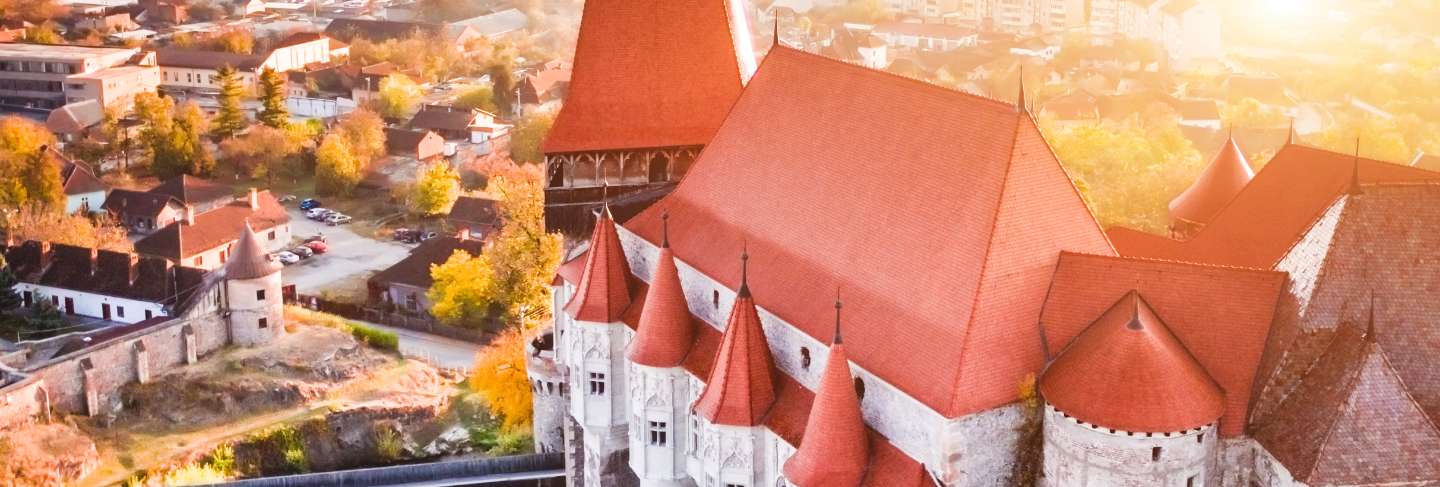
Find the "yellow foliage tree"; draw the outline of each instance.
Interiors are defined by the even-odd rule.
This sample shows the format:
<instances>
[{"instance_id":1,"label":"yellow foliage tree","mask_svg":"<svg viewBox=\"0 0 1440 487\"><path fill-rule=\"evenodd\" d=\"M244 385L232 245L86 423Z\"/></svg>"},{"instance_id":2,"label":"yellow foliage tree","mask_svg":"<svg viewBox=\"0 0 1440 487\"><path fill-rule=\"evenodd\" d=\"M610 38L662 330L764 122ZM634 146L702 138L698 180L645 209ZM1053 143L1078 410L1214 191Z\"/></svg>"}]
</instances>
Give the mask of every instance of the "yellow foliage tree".
<instances>
[{"instance_id":1,"label":"yellow foliage tree","mask_svg":"<svg viewBox=\"0 0 1440 487\"><path fill-rule=\"evenodd\" d=\"M445 161L430 164L421 170L416 183L412 188L413 195L410 199L411 211L417 214L426 215L437 215L449 213L450 209L459 195L460 178L457 172Z\"/></svg>"},{"instance_id":2,"label":"yellow foliage tree","mask_svg":"<svg viewBox=\"0 0 1440 487\"><path fill-rule=\"evenodd\" d=\"M476 362L469 378L470 387L485 399L492 414L501 419L503 429L509 432L521 432L530 430L533 415L532 404L532 393L526 373L525 356L526 344L530 337L527 332L514 328L508 329L477 354Z\"/></svg>"}]
</instances>

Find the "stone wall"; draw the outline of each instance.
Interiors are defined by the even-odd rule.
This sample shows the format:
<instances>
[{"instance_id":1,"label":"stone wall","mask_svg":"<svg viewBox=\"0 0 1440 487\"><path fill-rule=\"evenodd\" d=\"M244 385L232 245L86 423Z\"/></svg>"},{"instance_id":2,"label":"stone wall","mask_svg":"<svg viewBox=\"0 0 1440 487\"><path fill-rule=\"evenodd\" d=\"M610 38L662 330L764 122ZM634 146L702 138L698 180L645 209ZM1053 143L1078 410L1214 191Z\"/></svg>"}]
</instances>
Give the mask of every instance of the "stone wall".
<instances>
[{"instance_id":1,"label":"stone wall","mask_svg":"<svg viewBox=\"0 0 1440 487\"><path fill-rule=\"evenodd\" d=\"M1103 428L1082 422L1059 411L1047 404L1044 413L1044 457L1045 485L1056 486L1087 485L1142 485L1191 486L1218 485L1220 477L1219 451L1221 442L1213 423L1197 429L1168 433L1135 433Z\"/></svg>"},{"instance_id":2,"label":"stone wall","mask_svg":"<svg viewBox=\"0 0 1440 487\"><path fill-rule=\"evenodd\" d=\"M566 397L568 386L562 369L555 364L553 351L539 351L527 346L526 369L532 390L533 422L533 435L536 453L560 452L564 449L566 417L568 405Z\"/></svg>"}]
</instances>

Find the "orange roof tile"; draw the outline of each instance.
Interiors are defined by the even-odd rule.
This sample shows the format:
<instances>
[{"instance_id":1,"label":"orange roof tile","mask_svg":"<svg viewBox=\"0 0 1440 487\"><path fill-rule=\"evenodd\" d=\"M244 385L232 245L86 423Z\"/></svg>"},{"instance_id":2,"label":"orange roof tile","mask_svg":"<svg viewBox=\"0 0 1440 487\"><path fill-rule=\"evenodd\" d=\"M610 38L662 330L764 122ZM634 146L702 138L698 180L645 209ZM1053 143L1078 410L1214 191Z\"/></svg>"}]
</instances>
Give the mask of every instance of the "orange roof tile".
<instances>
[{"instance_id":1,"label":"orange roof tile","mask_svg":"<svg viewBox=\"0 0 1440 487\"><path fill-rule=\"evenodd\" d=\"M788 459L783 468L786 479L800 487L845 486L859 486L865 475L869 454L865 426L844 346L841 340L837 315L837 329L806 425L806 434L796 453Z\"/></svg>"},{"instance_id":2,"label":"orange roof tile","mask_svg":"<svg viewBox=\"0 0 1440 487\"><path fill-rule=\"evenodd\" d=\"M1136 291L1130 291L1072 341L1044 371L1039 384L1045 399L1057 409L1086 423L1133 432L1176 432L1204 426L1218 420L1224 411L1224 392Z\"/></svg>"},{"instance_id":3,"label":"orange roof tile","mask_svg":"<svg viewBox=\"0 0 1440 487\"><path fill-rule=\"evenodd\" d=\"M733 307L705 387L693 407L694 411L712 423L736 426L757 426L776 400L775 380L777 373L748 285L743 281Z\"/></svg>"},{"instance_id":4,"label":"orange roof tile","mask_svg":"<svg viewBox=\"0 0 1440 487\"><path fill-rule=\"evenodd\" d=\"M225 266L225 277L229 279L252 279L267 276L281 270L281 264L272 259L247 221L243 226L243 229L231 258Z\"/></svg>"},{"instance_id":5,"label":"orange roof tile","mask_svg":"<svg viewBox=\"0 0 1440 487\"><path fill-rule=\"evenodd\" d=\"M584 271L575 294L564 310L575 320L603 323L620 322L620 317L632 300L626 280L629 274L628 263L607 206L599 217L591 237L591 247L587 253Z\"/></svg>"},{"instance_id":6,"label":"orange roof tile","mask_svg":"<svg viewBox=\"0 0 1440 487\"><path fill-rule=\"evenodd\" d=\"M1254 172L1232 135L1191 186L1170 202L1169 207L1172 218L1197 223L1208 223L1232 199L1237 195L1254 176Z\"/></svg>"},{"instance_id":7,"label":"orange roof tile","mask_svg":"<svg viewBox=\"0 0 1440 487\"><path fill-rule=\"evenodd\" d=\"M660 250L653 277L639 320L639 326L627 352L627 358L634 363L654 367L673 367L681 365L695 340L695 328L678 275L672 252L667 246Z\"/></svg>"},{"instance_id":8,"label":"orange roof tile","mask_svg":"<svg viewBox=\"0 0 1440 487\"><path fill-rule=\"evenodd\" d=\"M850 359L930 407L952 417L1015 401L1017 380L1043 366L1034 326L1059 249L1109 254L1112 249L1032 121L1011 105L779 46L771 51L723 126L673 193L627 222L625 227L651 242L660 242L663 212L671 213L671 245L678 258L732 289L740 280L731 260L747 239L756 259L756 302L814 338L829 338L829 308L809 295L812 289L844 287L858 326L848 330Z\"/></svg>"},{"instance_id":9,"label":"orange roof tile","mask_svg":"<svg viewBox=\"0 0 1440 487\"><path fill-rule=\"evenodd\" d=\"M1109 232L1121 255L1270 269L1279 261L1299 237L1336 197L1349 187L1355 162L1355 156L1297 145L1287 145L1198 233L1188 241L1124 238L1113 229ZM1440 173L1369 159L1360 159L1359 175L1362 184L1440 180Z\"/></svg>"},{"instance_id":10,"label":"orange roof tile","mask_svg":"<svg viewBox=\"0 0 1440 487\"><path fill-rule=\"evenodd\" d=\"M1272 320L1279 304L1286 277L1285 273L1263 270L1233 268L1165 261L1066 253L1061 254L1040 321L1048 352L1052 356L1065 347L1118 300L1133 291L1138 291L1153 312L1193 355L1195 359L1225 392L1225 410L1220 422L1221 435L1232 437L1243 434L1251 402L1251 393Z\"/></svg>"},{"instance_id":11,"label":"orange roof tile","mask_svg":"<svg viewBox=\"0 0 1440 487\"><path fill-rule=\"evenodd\" d=\"M736 52L736 37L748 40L749 32L732 32L727 0L588 0L584 6L569 91L559 115L541 147L545 153L703 145L708 143L743 88L739 56L752 56L750 52Z\"/></svg>"}]
</instances>

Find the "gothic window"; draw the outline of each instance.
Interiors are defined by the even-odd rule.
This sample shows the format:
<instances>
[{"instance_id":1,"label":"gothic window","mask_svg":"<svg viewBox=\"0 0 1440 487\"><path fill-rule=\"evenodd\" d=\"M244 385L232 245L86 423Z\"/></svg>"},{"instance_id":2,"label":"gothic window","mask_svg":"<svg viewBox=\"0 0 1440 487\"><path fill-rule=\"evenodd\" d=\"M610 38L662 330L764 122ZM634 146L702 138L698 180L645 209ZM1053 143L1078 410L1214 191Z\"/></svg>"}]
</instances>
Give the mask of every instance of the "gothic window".
<instances>
[{"instance_id":1,"label":"gothic window","mask_svg":"<svg viewBox=\"0 0 1440 487\"><path fill-rule=\"evenodd\" d=\"M689 453L693 457L697 457L697 446L699 442L699 420L692 416L690 420L690 428L691 436L690 434L691 441L688 446Z\"/></svg>"},{"instance_id":2,"label":"gothic window","mask_svg":"<svg viewBox=\"0 0 1440 487\"><path fill-rule=\"evenodd\" d=\"M1200 484L1197 479L1197 476L1193 475L1188 477L1186 483L1186 487L1198 487Z\"/></svg>"},{"instance_id":3,"label":"gothic window","mask_svg":"<svg viewBox=\"0 0 1440 487\"><path fill-rule=\"evenodd\" d=\"M549 172L549 180L548 187L554 188L563 187L564 185L564 162L558 159L550 161L548 166Z\"/></svg>"},{"instance_id":4,"label":"gothic window","mask_svg":"<svg viewBox=\"0 0 1440 487\"><path fill-rule=\"evenodd\" d=\"M602 373L592 372L589 375L589 395L605 395L606 378L606 374Z\"/></svg>"},{"instance_id":5,"label":"gothic window","mask_svg":"<svg viewBox=\"0 0 1440 487\"><path fill-rule=\"evenodd\" d=\"M668 446L668 423L661 421L648 421L648 437L649 445L663 447Z\"/></svg>"},{"instance_id":6,"label":"gothic window","mask_svg":"<svg viewBox=\"0 0 1440 487\"><path fill-rule=\"evenodd\" d=\"M858 399L863 399L865 395L865 385L862 379L857 376L854 380L854 386L856 394Z\"/></svg>"},{"instance_id":7,"label":"gothic window","mask_svg":"<svg viewBox=\"0 0 1440 487\"><path fill-rule=\"evenodd\" d=\"M720 305L719 300L719 295L718 290L712 290L712 301L715 308L718 309Z\"/></svg>"}]
</instances>

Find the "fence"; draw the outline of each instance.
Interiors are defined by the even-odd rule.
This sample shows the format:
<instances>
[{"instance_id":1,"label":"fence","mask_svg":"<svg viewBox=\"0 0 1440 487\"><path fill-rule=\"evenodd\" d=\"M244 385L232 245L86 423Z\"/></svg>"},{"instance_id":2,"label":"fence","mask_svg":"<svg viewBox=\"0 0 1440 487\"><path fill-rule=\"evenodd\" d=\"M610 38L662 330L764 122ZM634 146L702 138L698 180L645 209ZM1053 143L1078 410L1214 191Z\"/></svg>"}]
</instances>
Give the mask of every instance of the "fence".
<instances>
[{"instance_id":1,"label":"fence","mask_svg":"<svg viewBox=\"0 0 1440 487\"><path fill-rule=\"evenodd\" d=\"M564 461L562 453L547 453L487 458L448 462L409 465L243 480L214 485L245 487L281 487L348 486L358 487L420 484L431 486L501 484L516 485L564 485Z\"/></svg>"},{"instance_id":2,"label":"fence","mask_svg":"<svg viewBox=\"0 0 1440 487\"><path fill-rule=\"evenodd\" d=\"M309 309L334 314L350 319L380 324L480 344L488 344L492 334L485 331L444 325L427 315L416 315L398 312L390 312L380 308L341 302L331 301L319 296L300 294L296 294L294 302Z\"/></svg>"}]
</instances>

